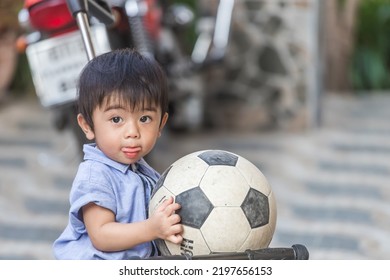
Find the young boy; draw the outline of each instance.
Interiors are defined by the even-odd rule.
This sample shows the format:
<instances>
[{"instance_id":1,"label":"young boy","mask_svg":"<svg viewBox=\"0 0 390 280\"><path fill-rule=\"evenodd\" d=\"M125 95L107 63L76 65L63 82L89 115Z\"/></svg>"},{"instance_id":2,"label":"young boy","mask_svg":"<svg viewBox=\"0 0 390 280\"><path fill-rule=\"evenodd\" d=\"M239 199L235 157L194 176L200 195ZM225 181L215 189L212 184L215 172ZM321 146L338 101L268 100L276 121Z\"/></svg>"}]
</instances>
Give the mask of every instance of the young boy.
<instances>
[{"instance_id":1,"label":"young boy","mask_svg":"<svg viewBox=\"0 0 390 280\"><path fill-rule=\"evenodd\" d=\"M79 81L79 109L78 122L87 139L94 140L94 144L84 144L84 160L80 165L71 190L70 199L69 223L62 234L52 245L56 259L120 259L145 258L158 254L153 240L160 238L179 244L182 240L180 218L175 212L181 207L170 198L163 202L156 213L148 218L148 204L152 190L159 176L143 159L153 148L168 118L167 110L168 104L166 78L164 72L155 61L142 56L136 51L127 49L114 51L101 55L90 61L82 71Z\"/></svg>"}]
</instances>

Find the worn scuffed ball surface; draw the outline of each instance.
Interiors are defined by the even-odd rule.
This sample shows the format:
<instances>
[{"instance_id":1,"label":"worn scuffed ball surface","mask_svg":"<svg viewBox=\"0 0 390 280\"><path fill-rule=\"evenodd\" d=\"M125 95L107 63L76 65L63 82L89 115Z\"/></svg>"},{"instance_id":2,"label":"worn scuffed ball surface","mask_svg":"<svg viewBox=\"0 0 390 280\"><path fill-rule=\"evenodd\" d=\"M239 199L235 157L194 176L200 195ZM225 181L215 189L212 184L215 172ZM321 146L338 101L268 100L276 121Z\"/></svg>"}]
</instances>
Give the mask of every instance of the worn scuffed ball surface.
<instances>
[{"instance_id":1,"label":"worn scuffed ball surface","mask_svg":"<svg viewBox=\"0 0 390 280\"><path fill-rule=\"evenodd\" d=\"M224 150L205 150L189 154L174 162L161 176L152 195L149 207L150 216L165 199L172 195L177 203L181 204L181 209L177 212L181 217L181 222L184 228L182 243L178 245L164 240L157 240L156 244L163 255L178 255L182 254L197 255L205 255L218 253L242 252L248 249L255 250L268 247L274 234L276 223L276 204L273 192L267 180L261 171L253 163L238 155Z\"/></svg>"}]
</instances>

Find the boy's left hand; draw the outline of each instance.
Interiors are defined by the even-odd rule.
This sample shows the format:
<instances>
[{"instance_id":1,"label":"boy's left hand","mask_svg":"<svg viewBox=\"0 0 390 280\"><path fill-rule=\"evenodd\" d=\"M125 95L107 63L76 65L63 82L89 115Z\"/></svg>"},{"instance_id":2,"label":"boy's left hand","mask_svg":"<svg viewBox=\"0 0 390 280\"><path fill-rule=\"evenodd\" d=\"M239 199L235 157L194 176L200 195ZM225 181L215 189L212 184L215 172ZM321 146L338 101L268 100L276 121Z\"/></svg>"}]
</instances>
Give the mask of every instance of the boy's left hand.
<instances>
[{"instance_id":1,"label":"boy's left hand","mask_svg":"<svg viewBox=\"0 0 390 280\"><path fill-rule=\"evenodd\" d=\"M168 199L164 200L162 204L161 204L150 218L152 222L156 227L157 236L162 239L167 240L173 243L178 244L182 242L183 238L181 234L183 232L183 228L180 222L181 219L179 215L174 212L181 208L180 204L174 202L173 196L168 198Z\"/></svg>"}]
</instances>

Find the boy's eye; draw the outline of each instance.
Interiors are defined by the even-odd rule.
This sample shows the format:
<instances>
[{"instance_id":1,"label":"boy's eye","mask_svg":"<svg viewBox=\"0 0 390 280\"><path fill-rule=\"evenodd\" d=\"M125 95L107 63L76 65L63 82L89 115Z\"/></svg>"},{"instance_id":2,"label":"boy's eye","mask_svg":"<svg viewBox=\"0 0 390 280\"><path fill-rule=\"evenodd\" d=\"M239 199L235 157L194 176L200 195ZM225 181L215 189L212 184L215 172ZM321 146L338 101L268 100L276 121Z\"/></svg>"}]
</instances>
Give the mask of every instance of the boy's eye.
<instances>
[{"instance_id":1,"label":"boy's eye","mask_svg":"<svg viewBox=\"0 0 390 280\"><path fill-rule=\"evenodd\" d=\"M121 120L121 118L119 117L114 117L110 120L114 123L119 123Z\"/></svg>"},{"instance_id":2,"label":"boy's eye","mask_svg":"<svg viewBox=\"0 0 390 280\"><path fill-rule=\"evenodd\" d=\"M140 119L141 122L143 123L147 123L151 121L151 118L148 116L142 116Z\"/></svg>"}]
</instances>

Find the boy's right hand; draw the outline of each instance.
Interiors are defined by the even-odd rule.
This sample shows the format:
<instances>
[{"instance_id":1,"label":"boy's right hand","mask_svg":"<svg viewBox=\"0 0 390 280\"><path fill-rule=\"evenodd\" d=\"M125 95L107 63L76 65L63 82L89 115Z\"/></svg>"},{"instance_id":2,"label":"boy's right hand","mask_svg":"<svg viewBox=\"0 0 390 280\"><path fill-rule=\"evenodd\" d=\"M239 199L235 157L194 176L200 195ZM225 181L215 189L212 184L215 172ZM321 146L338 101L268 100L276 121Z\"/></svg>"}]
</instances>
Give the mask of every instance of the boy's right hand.
<instances>
[{"instance_id":1,"label":"boy's right hand","mask_svg":"<svg viewBox=\"0 0 390 280\"><path fill-rule=\"evenodd\" d=\"M180 222L181 219L179 215L175 213L181 206L177 203L175 203L173 197L169 197L161 203L151 217L149 218L152 224L156 231L157 237L162 239L167 240L173 243L179 244L182 242L183 238L181 234L183 232L183 228Z\"/></svg>"}]
</instances>

